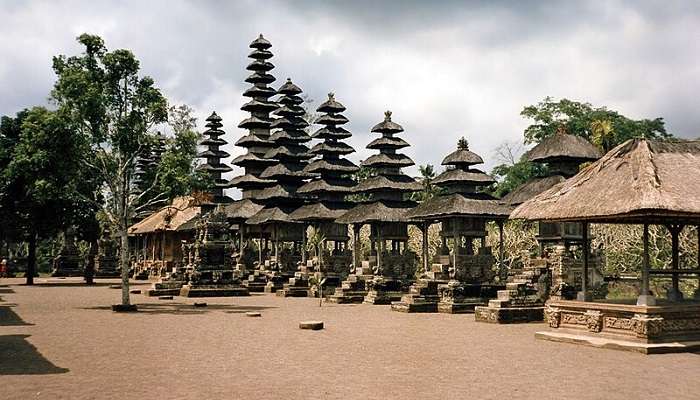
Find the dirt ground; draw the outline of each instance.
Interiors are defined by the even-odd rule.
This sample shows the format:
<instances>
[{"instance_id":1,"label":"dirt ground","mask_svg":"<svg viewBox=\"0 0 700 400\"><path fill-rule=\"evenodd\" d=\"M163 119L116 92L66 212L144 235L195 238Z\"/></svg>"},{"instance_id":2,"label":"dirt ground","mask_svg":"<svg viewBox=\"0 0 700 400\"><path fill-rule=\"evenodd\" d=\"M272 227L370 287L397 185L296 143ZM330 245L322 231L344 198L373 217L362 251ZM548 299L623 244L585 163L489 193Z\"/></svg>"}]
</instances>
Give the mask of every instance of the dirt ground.
<instances>
[{"instance_id":1,"label":"dirt ground","mask_svg":"<svg viewBox=\"0 0 700 400\"><path fill-rule=\"evenodd\" d=\"M264 294L243 298L209 298L207 308L194 308L192 299L157 300L136 294L131 298L143 310L135 314L114 314L109 307L120 300L120 291L107 287L114 280L104 280L89 288L75 281L39 279L35 287L22 286L19 279L0 279L0 399L260 399L632 399L643 398L700 399L700 354L647 355L535 340L534 332L543 328L543 324L500 326L474 322L473 315L407 314L392 312L388 306L318 304L316 299L298 298L286 299ZM322 319L327 327L321 331L298 330L299 320ZM261 311L262 318L246 317L245 311ZM142 282L133 288L146 288Z\"/></svg>"}]
</instances>

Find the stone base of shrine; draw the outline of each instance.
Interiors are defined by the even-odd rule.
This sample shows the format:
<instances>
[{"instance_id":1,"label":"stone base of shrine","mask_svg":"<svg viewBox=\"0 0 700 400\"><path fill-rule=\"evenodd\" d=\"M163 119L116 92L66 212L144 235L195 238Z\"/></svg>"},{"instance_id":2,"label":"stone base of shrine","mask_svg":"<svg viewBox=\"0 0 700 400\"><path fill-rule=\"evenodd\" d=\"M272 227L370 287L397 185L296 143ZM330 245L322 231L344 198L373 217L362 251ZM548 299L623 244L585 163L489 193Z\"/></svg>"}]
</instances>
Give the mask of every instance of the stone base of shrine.
<instances>
[{"instance_id":1,"label":"stone base of shrine","mask_svg":"<svg viewBox=\"0 0 700 400\"><path fill-rule=\"evenodd\" d=\"M193 285L189 284L183 286L180 291L179 295L185 297L225 297L248 296L250 295L249 289L238 285Z\"/></svg>"},{"instance_id":2,"label":"stone base of shrine","mask_svg":"<svg viewBox=\"0 0 700 400\"><path fill-rule=\"evenodd\" d=\"M51 277L83 277L84 275L84 271L80 269L54 269L51 274Z\"/></svg>"},{"instance_id":3,"label":"stone base of shrine","mask_svg":"<svg viewBox=\"0 0 700 400\"><path fill-rule=\"evenodd\" d=\"M343 304L359 304L363 303L365 297L369 293L366 289L366 282L372 278L372 275L361 275L351 274L343 281L339 287L335 288L334 293L327 298L328 303Z\"/></svg>"},{"instance_id":4,"label":"stone base of shrine","mask_svg":"<svg viewBox=\"0 0 700 400\"><path fill-rule=\"evenodd\" d=\"M275 294L279 297L309 297L309 287L292 286L278 290Z\"/></svg>"},{"instance_id":5,"label":"stone base of shrine","mask_svg":"<svg viewBox=\"0 0 700 400\"><path fill-rule=\"evenodd\" d=\"M638 306L634 304L587 302L559 300L547 302L545 309L545 316L550 329L536 334L537 339L542 339L588 345L596 347L633 351L645 354L653 354L675 352L688 352L700 349L700 302L665 303L659 299L660 304L653 306Z\"/></svg>"},{"instance_id":6,"label":"stone base of shrine","mask_svg":"<svg viewBox=\"0 0 700 400\"><path fill-rule=\"evenodd\" d=\"M476 298L474 299L464 299L453 301L446 302L444 301L439 302L437 306L437 310L439 313L460 314L474 313L476 307L482 306L486 303L486 299Z\"/></svg>"},{"instance_id":7,"label":"stone base of shrine","mask_svg":"<svg viewBox=\"0 0 700 400\"><path fill-rule=\"evenodd\" d=\"M180 295L181 290L186 282L182 281L168 281L166 282L157 282L152 285L152 287L142 292L145 295L150 297L167 296L176 296Z\"/></svg>"},{"instance_id":8,"label":"stone base of shrine","mask_svg":"<svg viewBox=\"0 0 700 400\"><path fill-rule=\"evenodd\" d=\"M534 307L518 307L496 308L485 306L478 306L474 308L475 318L476 322L482 322L502 324L515 323L542 322L544 319L544 306Z\"/></svg>"},{"instance_id":9,"label":"stone base of shrine","mask_svg":"<svg viewBox=\"0 0 700 400\"><path fill-rule=\"evenodd\" d=\"M401 301L397 302L392 302L391 307L392 311L395 311L409 313L434 313L438 311L438 305L437 301L426 301L408 302Z\"/></svg>"},{"instance_id":10,"label":"stone base of shrine","mask_svg":"<svg viewBox=\"0 0 700 400\"><path fill-rule=\"evenodd\" d=\"M116 278L121 277L121 273L117 270L111 271L99 271L99 270L95 272L94 278Z\"/></svg>"},{"instance_id":11,"label":"stone base of shrine","mask_svg":"<svg viewBox=\"0 0 700 400\"><path fill-rule=\"evenodd\" d=\"M381 305L390 305L394 302L400 301L404 293L400 291L392 291L374 290L370 290L364 298L363 302L364 304Z\"/></svg>"}]
</instances>

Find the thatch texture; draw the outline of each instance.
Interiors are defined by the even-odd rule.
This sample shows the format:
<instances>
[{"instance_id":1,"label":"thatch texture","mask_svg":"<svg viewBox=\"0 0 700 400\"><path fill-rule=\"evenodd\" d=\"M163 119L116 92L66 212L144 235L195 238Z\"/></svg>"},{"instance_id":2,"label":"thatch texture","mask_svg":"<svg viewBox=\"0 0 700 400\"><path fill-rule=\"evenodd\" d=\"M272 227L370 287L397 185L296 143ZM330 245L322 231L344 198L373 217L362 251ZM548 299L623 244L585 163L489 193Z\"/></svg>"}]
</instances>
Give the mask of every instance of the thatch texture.
<instances>
[{"instance_id":1,"label":"thatch texture","mask_svg":"<svg viewBox=\"0 0 700 400\"><path fill-rule=\"evenodd\" d=\"M257 225L274 223L291 222L297 222L289 217L294 208L282 207L271 207L269 208L265 208L261 210L255 214L245 221L246 224L251 225Z\"/></svg>"},{"instance_id":2,"label":"thatch texture","mask_svg":"<svg viewBox=\"0 0 700 400\"><path fill-rule=\"evenodd\" d=\"M442 165L474 165L481 164L484 162L481 156L465 148L465 149L460 148L446 156L442 161Z\"/></svg>"},{"instance_id":3,"label":"thatch texture","mask_svg":"<svg viewBox=\"0 0 700 400\"><path fill-rule=\"evenodd\" d=\"M315 221L334 220L345 214L352 206L352 204L340 202L334 202L324 201L322 202L306 205L305 205L293 211L290 215L291 219L298 221Z\"/></svg>"},{"instance_id":4,"label":"thatch texture","mask_svg":"<svg viewBox=\"0 0 700 400\"><path fill-rule=\"evenodd\" d=\"M371 168L394 167L400 168L414 165L413 160L407 156L403 154L393 154L379 153L371 156L361 162L362 166Z\"/></svg>"},{"instance_id":5,"label":"thatch texture","mask_svg":"<svg viewBox=\"0 0 700 400\"><path fill-rule=\"evenodd\" d=\"M448 169L443 172L434 179L432 183L436 185L443 185L453 183L474 184L480 186L486 186L495 182L495 179L482 171L475 169L468 170L458 169Z\"/></svg>"},{"instance_id":6,"label":"thatch texture","mask_svg":"<svg viewBox=\"0 0 700 400\"><path fill-rule=\"evenodd\" d=\"M469 196L457 193L447 195L437 196L424 202L408 212L406 216L411 219L416 220L425 220L436 219L459 216L480 217L495 219L507 219L513 208L500 203L497 199L485 194L480 193Z\"/></svg>"},{"instance_id":7,"label":"thatch texture","mask_svg":"<svg viewBox=\"0 0 700 400\"><path fill-rule=\"evenodd\" d=\"M327 178L325 179L313 180L305 184L298 189L297 188L297 193L304 194L318 194L323 192L330 193L353 193L353 189L356 183L350 179L335 179Z\"/></svg>"},{"instance_id":8,"label":"thatch texture","mask_svg":"<svg viewBox=\"0 0 700 400\"><path fill-rule=\"evenodd\" d=\"M337 219L336 223L344 224L386 222L409 222L405 214L414 207L417 203L408 201L382 201L363 204L359 204Z\"/></svg>"},{"instance_id":9,"label":"thatch texture","mask_svg":"<svg viewBox=\"0 0 700 400\"><path fill-rule=\"evenodd\" d=\"M233 219L244 220L250 218L264 208L263 205L258 204L248 199L242 199L226 205L224 206L223 210L226 215L227 219Z\"/></svg>"},{"instance_id":10,"label":"thatch texture","mask_svg":"<svg viewBox=\"0 0 700 400\"><path fill-rule=\"evenodd\" d=\"M174 199L171 204L162 208L143 220L131 226L128 230L129 234L141 234L159 231L174 231L184 224L196 217L201 213L201 209L197 200L191 196L182 196Z\"/></svg>"},{"instance_id":11,"label":"thatch texture","mask_svg":"<svg viewBox=\"0 0 700 400\"><path fill-rule=\"evenodd\" d=\"M509 193L501 199L501 202L508 205L515 206L519 205L559 183L563 182L566 179L560 175L554 175L546 177L533 179L521 185Z\"/></svg>"},{"instance_id":12,"label":"thatch texture","mask_svg":"<svg viewBox=\"0 0 700 400\"><path fill-rule=\"evenodd\" d=\"M538 195L516 208L510 217L538 220L608 222L630 223L676 221L688 224L700 223L700 141L660 142L641 139L632 139L620 145L573 177Z\"/></svg>"},{"instance_id":13,"label":"thatch texture","mask_svg":"<svg viewBox=\"0 0 700 400\"><path fill-rule=\"evenodd\" d=\"M529 161L536 162L549 162L554 160L571 159L585 161L596 160L601 157L600 151L583 137L559 132L542 140L541 142L526 153L526 157Z\"/></svg>"},{"instance_id":14,"label":"thatch texture","mask_svg":"<svg viewBox=\"0 0 700 400\"><path fill-rule=\"evenodd\" d=\"M422 190L422 186L420 182L417 181L413 178L403 174L399 175L379 175L368 178L358 183L354 190L355 193L371 192L376 191L418 191Z\"/></svg>"}]
</instances>

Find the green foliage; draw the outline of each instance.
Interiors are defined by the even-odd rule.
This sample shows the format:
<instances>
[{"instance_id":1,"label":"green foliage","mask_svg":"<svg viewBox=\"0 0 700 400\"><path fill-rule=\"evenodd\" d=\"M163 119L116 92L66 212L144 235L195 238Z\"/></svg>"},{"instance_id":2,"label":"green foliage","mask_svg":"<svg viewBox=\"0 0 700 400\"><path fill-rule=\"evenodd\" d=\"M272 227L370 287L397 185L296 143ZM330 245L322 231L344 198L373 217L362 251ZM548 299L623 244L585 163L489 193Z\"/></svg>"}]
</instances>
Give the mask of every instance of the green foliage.
<instances>
[{"instance_id":1,"label":"green foliage","mask_svg":"<svg viewBox=\"0 0 700 400\"><path fill-rule=\"evenodd\" d=\"M351 178L357 183L361 182L373 176L374 176L375 172L373 168L366 167L361 165L359 169L356 173L352 174ZM356 194L348 195L346 198L348 201L359 202L367 201L371 199L371 195L364 193L354 193Z\"/></svg>"},{"instance_id":2,"label":"green foliage","mask_svg":"<svg viewBox=\"0 0 700 400\"><path fill-rule=\"evenodd\" d=\"M509 193L532 178L546 176L547 171L547 167L541 164L529 162L524 156L519 161L513 165L503 164L497 166L492 170L492 174L501 178L499 182L493 187L492 194L498 197L501 197Z\"/></svg>"},{"instance_id":3,"label":"green foliage","mask_svg":"<svg viewBox=\"0 0 700 400\"><path fill-rule=\"evenodd\" d=\"M415 201L422 202L431 198L437 195L441 192L440 188L436 186L432 183L437 175L433 165L429 164L424 165L419 165L419 171L421 176L420 179L423 189L419 192L412 193L410 198ZM460 142L461 144L463 139L465 143L467 139L462 138Z\"/></svg>"},{"instance_id":4,"label":"green foliage","mask_svg":"<svg viewBox=\"0 0 700 400\"><path fill-rule=\"evenodd\" d=\"M631 138L640 137L652 139L661 139L671 137L666 131L663 118L633 120L605 107L594 107L589 103L583 103L566 99L556 101L550 97L547 97L536 105L526 106L520 114L527 119L531 119L533 123L526 128L524 134L526 143L536 143L553 134L563 125L567 133L582 136L593 142L595 130L600 132L601 124L607 126L606 138L598 143L602 150L607 151L613 147Z\"/></svg>"}]
</instances>

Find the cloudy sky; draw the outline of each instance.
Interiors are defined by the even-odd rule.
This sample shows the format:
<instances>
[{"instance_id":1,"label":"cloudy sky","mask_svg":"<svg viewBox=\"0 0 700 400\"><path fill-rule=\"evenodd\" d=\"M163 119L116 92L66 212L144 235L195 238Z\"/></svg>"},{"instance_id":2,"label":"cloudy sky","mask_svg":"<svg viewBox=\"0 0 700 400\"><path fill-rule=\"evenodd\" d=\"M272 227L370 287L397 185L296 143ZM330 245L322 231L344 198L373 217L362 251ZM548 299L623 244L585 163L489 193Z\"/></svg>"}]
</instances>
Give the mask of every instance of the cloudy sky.
<instances>
[{"instance_id":1,"label":"cloudy sky","mask_svg":"<svg viewBox=\"0 0 700 400\"><path fill-rule=\"evenodd\" d=\"M153 76L172 104L186 103L195 109L200 121L215 109L224 119L227 140L232 143L244 133L235 126L246 116L240 109L244 97L248 44L261 32L273 43L275 88L290 76L318 105L330 90L347 107L353 146L359 151L351 156L356 162L371 153L363 148L371 139L369 130L389 108L405 129L404 138L413 146L406 151L418 164L438 164L462 135L467 137L473 150L484 156L487 170L496 164L495 148L504 141L520 142L527 122L519 114L524 106L538 102L546 96L561 97L604 105L632 118L665 118L669 132L682 137L699 137L698 90L700 86L700 2L644 1L541 2L531 1L277 1L1 1L0 6L0 114L13 114L21 108L44 103L55 78L51 69L51 56L80 52L74 38L82 32L101 34L110 49L129 48L141 59L143 73ZM230 150L235 156L242 151L231 146Z\"/></svg>"}]
</instances>

